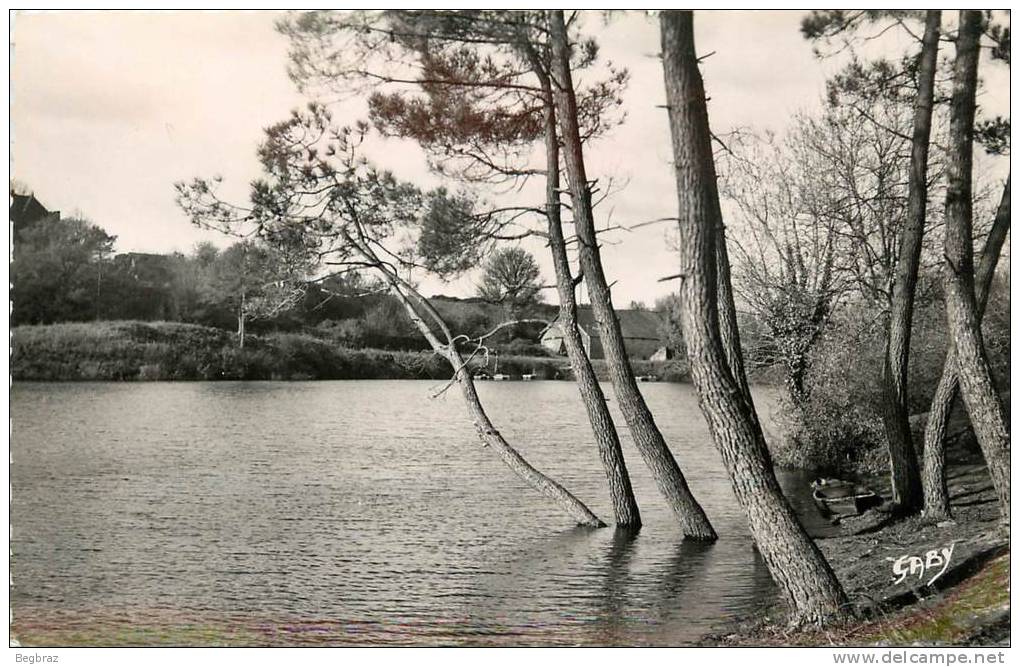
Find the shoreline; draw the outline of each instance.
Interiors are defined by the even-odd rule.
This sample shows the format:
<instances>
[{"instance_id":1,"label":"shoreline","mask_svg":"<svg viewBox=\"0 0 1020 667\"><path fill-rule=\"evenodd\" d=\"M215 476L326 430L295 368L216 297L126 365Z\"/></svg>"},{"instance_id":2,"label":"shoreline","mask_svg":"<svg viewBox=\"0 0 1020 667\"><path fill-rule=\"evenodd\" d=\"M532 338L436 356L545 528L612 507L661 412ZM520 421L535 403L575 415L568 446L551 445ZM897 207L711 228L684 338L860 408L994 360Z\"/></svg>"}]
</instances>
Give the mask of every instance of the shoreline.
<instances>
[{"instance_id":1,"label":"shoreline","mask_svg":"<svg viewBox=\"0 0 1020 667\"><path fill-rule=\"evenodd\" d=\"M726 629L703 638L701 646L849 646L968 645L981 637L998 645L1004 617L1008 645L1009 594L1009 533L1001 527L998 502L985 467L978 464L956 464L948 471L953 520L934 525L917 516L896 520L875 510L841 524L839 536L815 538L817 543L835 571L859 617L842 625L821 630L813 628L792 629L786 626L781 607L768 608L753 617L736 618ZM893 569L896 560L910 555L924 558L930 550L942 553L942 549L952 549L945 571L932 583L928 576L907 575L898 581Z\"/></svg>"},{"instance_id":2,"label":"shoreline","mask_svg":"<svg viewBox=\"0 0 1020 667\"><path fill-rule=\"evenodd\" d=\"M244 348L239 347L234 333L197 325L173 322L108 321L13 327L11 331L11 378L15 381L75 382L80 381L260 381L449 379L452 371L448 362L432 352L349 347L306 333L283 332L247 335ZM498 372L519 380L525 374L537 380L574 380L567 357L502 355L498 355ZM686 363L678 361L652 361L631 359L635 374L665 382L690 382ZM469 363L475 373L496 374L497 355L478 356ZM592 362L599 380L609 380L605 360L597 359Z\"/></svg>"}]
</instances>

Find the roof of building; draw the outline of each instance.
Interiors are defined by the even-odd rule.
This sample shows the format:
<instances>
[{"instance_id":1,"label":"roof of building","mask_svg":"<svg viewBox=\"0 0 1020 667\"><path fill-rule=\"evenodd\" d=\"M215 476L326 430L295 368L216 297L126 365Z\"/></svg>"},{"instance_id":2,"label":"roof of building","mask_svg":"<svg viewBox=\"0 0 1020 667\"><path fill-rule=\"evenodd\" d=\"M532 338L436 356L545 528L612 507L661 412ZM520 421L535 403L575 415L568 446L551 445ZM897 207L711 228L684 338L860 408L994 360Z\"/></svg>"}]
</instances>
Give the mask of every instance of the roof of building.
<instances>
[{"instance_id":1,"label":"roof of building","mask_svg":"<svg viewBox=\"0 0 1020 667\"><path fill-rule=\"evenodd\" d=\"M661 337L660 328L663 321L661 314L655 311L627 309L615 311L621 327L624 339L642 339L659 341ZM579 307L577 315L578 323L581 328L590 335L598 336L598 326L593 311L590 307ZM555 320L545 331L550 331L557 325Z\"/></svg>"},{"instance_id":2,"label":"roof of building","mask_svg":"<svg viewBox=\"0 0 1020 667\"><path fill-rule=\"evenodd\" d=\"M45 217L52 213L32 194L26 195L11 193L11 200L9 220L18 224L30 223Z\"/></svg>"}]
</instances>

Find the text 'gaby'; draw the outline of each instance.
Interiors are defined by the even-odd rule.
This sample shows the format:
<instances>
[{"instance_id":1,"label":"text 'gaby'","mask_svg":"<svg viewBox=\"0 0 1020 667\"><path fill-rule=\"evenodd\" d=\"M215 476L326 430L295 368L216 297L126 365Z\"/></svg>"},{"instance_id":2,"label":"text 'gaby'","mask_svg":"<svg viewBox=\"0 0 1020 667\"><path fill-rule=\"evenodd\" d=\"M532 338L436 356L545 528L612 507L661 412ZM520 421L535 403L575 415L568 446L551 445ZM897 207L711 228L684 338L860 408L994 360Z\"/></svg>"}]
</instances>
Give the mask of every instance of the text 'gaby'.
<instances>
[{"instance_id":1,"label":"text 'gaby'","mask_svg":"<svg viewBox=\"0 0 1020 667\"><path fill-rule=\"evenodd\" d=\"M911 555L904 555L897 558L887 557L888 560L893 562L892 568L894 576L898 577L894 583L899 584L909 576L915 576L919 579L923 580L925 576L938 569L937 573L927 582L929 586L945 573L949 565L952 554L955 547L955 542L946 547L927 551L923 556Z\"/></svg>"}]
</instances>

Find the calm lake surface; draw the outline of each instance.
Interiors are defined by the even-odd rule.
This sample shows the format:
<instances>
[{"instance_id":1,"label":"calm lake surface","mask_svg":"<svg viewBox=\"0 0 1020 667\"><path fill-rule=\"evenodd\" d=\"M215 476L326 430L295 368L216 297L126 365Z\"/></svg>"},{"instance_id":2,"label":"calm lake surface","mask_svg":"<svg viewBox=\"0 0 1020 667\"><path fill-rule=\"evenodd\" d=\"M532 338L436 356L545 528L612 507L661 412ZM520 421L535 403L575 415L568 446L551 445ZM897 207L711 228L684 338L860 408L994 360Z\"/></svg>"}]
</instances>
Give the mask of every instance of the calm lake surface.
<instances>
[{"instance_id":1,"label":"calm lake surface","mask_svg":"<svg viewBox=\"0 0 1020 667\"><path fill-rule=\"evenodd\" d=\"M713 545L684 542L625 430L620 431L645 525L637 535L572 527L570 519L512 475L476 438L457 391L431 399L440 384L432 381L343 381L279 383L16 384L12 394L12 602L15 635L26 644L168 643L172 644L673 645L689 643L773 599L776 591L753 546L690 385L647 384L642 387L660 426L721 538ZM498 429L537 467L560 481L609 523L613 519L598 456L575 386L567 382L479 383L480 393ZM824 530L810 503L804 476L781 475L784 486L812 530ZM759 411L768 412L772 397L767 390L758 390Z\"/></svg>"}]
</instances>

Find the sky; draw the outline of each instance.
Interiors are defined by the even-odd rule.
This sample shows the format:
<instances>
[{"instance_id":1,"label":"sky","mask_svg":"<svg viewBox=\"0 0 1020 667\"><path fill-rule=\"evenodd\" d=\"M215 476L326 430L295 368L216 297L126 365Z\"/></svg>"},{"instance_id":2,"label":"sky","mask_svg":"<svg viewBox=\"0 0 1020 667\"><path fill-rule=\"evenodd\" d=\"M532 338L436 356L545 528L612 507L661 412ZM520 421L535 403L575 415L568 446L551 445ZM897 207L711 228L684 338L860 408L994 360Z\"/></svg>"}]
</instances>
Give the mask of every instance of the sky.
<instances>
[{"instance_id":1,"label":"sky","mask_svg":"<svg viewBox=\"0 0 1020 667\"><path fill-rule=\"evenodd\" d=\"M274 29L273 12L64 12L17 12L12 21L11 176L31 188L44 205L65 215L79 212L117 237L117 251L188 252L201 240L227 245L222 235L194 228L174 203L173 183L197 176L223 175L225 196L243 203L248 183L259 174L254 152L264 127L284 118L291 109L307 102L286 75L287 43ZM795 112L819 108L826 77L840 67L837 60L818 60L798 30L803 11L744 12L698 12L695 21L698 53L712 55L703 62L711 125L717 134L740 126L781 131ZM629 225L676 214L661 66L658 58L658 24L640 12L616 14L608 24L593 15L586 24L601 44L603 57L631 71L625 98L626 123L586 149L588 175L613 184L617 192L595 212L600 226ZM635 301L651 304L672 289L657 279L675 273L676 257L669 244L668 223L613 234L603 247L603 259L618 308ZM395 141L376 145L371 158L405 178L427 185L438 183L414 143ZM1009 75L985 66L986 92L982 105L1008 114ZM447 285L431 278L421 282L425 294L472 295L478 275L470 274ZM548 250L534 240L524 245L536 255L547 283L554 279ZM364 109L352 101L339 114L353 121ZM541 203L541 191L537 187L520 195ZM903 44L886 42L882 47L897 51Z\"/></svg>"}]
</instances>

